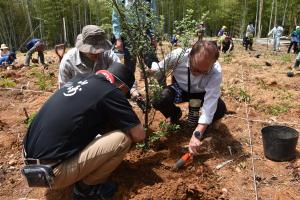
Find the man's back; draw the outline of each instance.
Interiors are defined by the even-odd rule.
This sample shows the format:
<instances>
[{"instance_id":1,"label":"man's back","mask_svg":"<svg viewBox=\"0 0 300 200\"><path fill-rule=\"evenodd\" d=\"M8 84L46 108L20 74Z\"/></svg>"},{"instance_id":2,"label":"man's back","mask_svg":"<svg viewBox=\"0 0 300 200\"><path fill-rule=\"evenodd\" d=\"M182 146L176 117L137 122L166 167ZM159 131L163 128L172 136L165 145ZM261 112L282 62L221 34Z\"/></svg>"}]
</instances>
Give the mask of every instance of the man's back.
<instances>
[{"instance_id":1,"label":"man's back","mask_svg":"<svg viewBox=\"0 0 300 200\"><path fill-rule=\"evenodd\" d=\"M81 150L94 139L97 134L101 134L105 129L108 122L114 121L117 129L127 128L131 123L135 125L139 122L130 105L121 91L107 81L103 76L93 75L81 75L76 77L69 82L62 88L55 93L44 105L39 112L30 126L24 140L24 146L27 158L31 158L48 160L61 159L71 156ZM122 120L124 116L120 112L126 114L127 121Z\"/></svg>"}]
</instances>

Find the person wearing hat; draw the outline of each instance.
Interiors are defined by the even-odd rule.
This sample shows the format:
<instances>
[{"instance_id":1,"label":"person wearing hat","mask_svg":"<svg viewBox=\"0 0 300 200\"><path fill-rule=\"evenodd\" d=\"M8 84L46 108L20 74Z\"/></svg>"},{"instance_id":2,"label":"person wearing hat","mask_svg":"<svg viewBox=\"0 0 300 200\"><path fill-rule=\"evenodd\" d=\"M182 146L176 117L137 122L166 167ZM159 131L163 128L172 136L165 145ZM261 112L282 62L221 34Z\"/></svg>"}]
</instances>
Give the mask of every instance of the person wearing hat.
<instances>
[{"instance_id":1,"label":"person wearing hat","mask_svg":"<svg viewBox=\"0 0 300 200\"><path fill-rule=\"evenodd\" d=\"M69 50L63 57L60 64L59 69L59 73L58 77L59 87L61 87L67 83L71 79L78 74L82 74L93 73L101 69L106 69L112 64L121 62L119 58L116 53L112 50L112 46L110 42L106 39L106 35L104 30L98 26L94 25L87 25L82 28L82 33L77 36L75 47ZM136 87L136 81L130 92L131 98L136 101L143 101L142 97ZM143 105L141 108L144 110Z\"/></svg>"},{"instance_id":2,"label":"person wearing hat","mask_svg":"<svg viewBox=\"0 0 300 200\"><path fill-rule=\"evenodd\" d=\"M202 41L203 38L206 30L206 26L205 28L204 22L200 22L198 26L197 27L197 31L198 41Z\"/></svg>"},{"instance_id":3,"label":"person wearing hat","mask_svg":"<svg viewBox=\"0 0 300 200\"><path fill-rule=\"evenodd\" d=\"M299 42L300 44L300 31L299 34L297 32L298 28L300 30L300 26L296 26L296 29L292 32L290 36L291 36L291 41L289 46L288 49L287 53L290 53L291 48L293 47L293 50L295 54L297 54L299 50L298 47Z\"/></svg>"},{"instance_id":4,"label":"person wearing hat","mask_svg":"<svg viewBox=\"0 0 300 200\"><path fill-rule=\"evenodd\" d=\"M105 199L113 196L117 189L116 183L108 180L109 176L121 163L125 155L129 150L132 143L144 141L145 133L140 121L125 96L129 91L135 80L132 71L127 68L122 64L118 63L114 63L106 70L101 70L93 74L79 74L54 93L40 109L30 125L23 141L24 149L24 161L27 167L36 167L39 165L45 165L50 166L53 172L52 180L50 185L52 189L58 189L74 184L73 195L73 200L86 199Z\"/></svg>"},{"instance_id":5,"label":"person wearing hat","mask_svg":"<svg viewBox=\"0 0 300 200\"><path fill-rule=\"evenodd\" d=\"M248 50L248 48L251 50L253 50L252 46L253 44L253 38L255 33L255 29L253 23L254 22L249 22L248 27L247 25L246 33L244 41L245 41L245 50Z\"/></svg>"},{"instance_id":6,"label":"person wearing hat","mask_svg":"<svg viewBox=\"0 0 300 200\"><path fill-rule=\"evenodd\" d=\"M0 58L0 66L4 66L11 65L13 64L16 58L16 54L14 52L10 52L8 55L4 55L4 56Z\"/></svg>"},{"instance_id":7,"label":"person wearing hat","mask_svg":"<svg viewBox=\"0 0 300 200\"><path fill-rule=\"evenodd\" d=\"M223 36L226 31L227 27L223 25L221 29L219 31L217 35L219 37Z\"/></svg>"},{"instance_id":8,"label":"person wearing hat","mask_svg":"<svg viewBox=\"0 0 300 200\"><path fill-rule=\"evenodd\" d=\"M6 44L1 44L0 51L0 58L4 56L9 54L9 47L6 46Z\"/></svg>"},{"instance_id":9,"label":"person wearing hat","mask_svg":"<svg viewBox=\"0 0 300 200\"><path fill-rule=\"evenodd\" d=\"M112 45L106 38L104 30L98 26L94 25L87 25L82 28L82 33L77 36L75 47L69 50L63 57L60 64L59 69L59 74L58 79L60 87L64 85L71 79L78 74L82 74L93 73L101 69L106 69L113 63L120 62L119 58L112 50Z\"/></svg>"},{"instance_id":10,"label":"person wearing hat","mask_svg":"<svg viewBox=\"0 0 300 200\"><path fill-rule=\"evenodd\" d=\"M26 45L26 49L28 50L26 54L25 61L25 66L30 66L30 61L32 56L34 52L38 52L38 58L39 58L42 65L45 69L48 65L45 63L44 52L45 48L45 44L43 40L36 38L32 38Z\"/></svg>"}]
</instances>

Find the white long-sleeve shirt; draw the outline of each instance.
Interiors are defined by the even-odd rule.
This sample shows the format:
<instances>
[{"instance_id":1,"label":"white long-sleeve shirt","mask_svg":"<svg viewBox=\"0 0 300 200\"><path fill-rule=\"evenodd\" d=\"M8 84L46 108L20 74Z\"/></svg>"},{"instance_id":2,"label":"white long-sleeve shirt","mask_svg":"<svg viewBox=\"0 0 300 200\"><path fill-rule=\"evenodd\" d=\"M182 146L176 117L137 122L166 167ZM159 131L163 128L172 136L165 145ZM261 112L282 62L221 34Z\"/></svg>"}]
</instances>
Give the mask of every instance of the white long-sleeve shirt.
<instances>
[{"instance_id":1,"label":"white long-sleeve shirt","mask_svg":"<svg viewBox=\"0 0 300 200\"><path fill-rule=\"evenodd\" d=\"M279 37L280 38L284 30L283 27L279 26L278 27L274 27L268 34L268 36L272 35L274 37L272 38Z\"/></svg>"},{"instance_id":2,"label":"white long-sleeve shirt","mask_svg":"<svg viewBox=\"0 0 300 200\"><path fill-rule=\"evenodd\" d=\"M210 124L216 111L217 107L218 100L221 94L220 90L220 86L222 81L222 76L221 65L216 61L211 71L207 74L203 74L195 76L191 73L190 76L191 85L190 86L190 93L200 93L205 92L204 103L201 109L201 115L199 118L198 123L205 124ZM157 77L161 76L160 70L159 68L168 70L173 69L173 75L177 82L180 88L186 92L188 92L188 79L189 57L190 49L184 50L180 48L174 50L163 59L158 65L153 63L151 69L157 72L156 75Z\"/></svg>"}]
</instances>

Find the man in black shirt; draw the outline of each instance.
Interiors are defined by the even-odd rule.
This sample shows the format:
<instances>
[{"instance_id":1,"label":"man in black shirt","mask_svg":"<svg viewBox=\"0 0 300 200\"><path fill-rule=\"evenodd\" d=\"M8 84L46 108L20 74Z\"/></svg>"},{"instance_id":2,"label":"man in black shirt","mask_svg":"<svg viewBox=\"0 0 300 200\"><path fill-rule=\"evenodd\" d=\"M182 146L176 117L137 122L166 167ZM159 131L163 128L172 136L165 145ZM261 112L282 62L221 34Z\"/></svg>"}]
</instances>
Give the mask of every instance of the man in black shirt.
<instances>
[{"instance_id":1,"label":"man in black shirt","mask_svg":"<svg viewBox=\"0 0 300 200\"><path fill-rule=\"evenodd\" d=\"M132 72L121 64L115 63L107 70L100 70L96 74L83 75L79 75L72 79L52 95L48 101L44 104L32 122L24 139L24 147L25 161L31 159L36 159L42 164L51 165L55 176L52 188L61 188L75 183L73 194L73 199L95 199L112 196L116 190L116 184L107 181L108 177L122 161L129 149L132 141L137 142L144 140L145 134L141 124L125 96L132 86L134 82L134 77ZM95 137L100 133L101 137ZM108 125L113 123L114 127Z\"/></svg>"}]
</instances>

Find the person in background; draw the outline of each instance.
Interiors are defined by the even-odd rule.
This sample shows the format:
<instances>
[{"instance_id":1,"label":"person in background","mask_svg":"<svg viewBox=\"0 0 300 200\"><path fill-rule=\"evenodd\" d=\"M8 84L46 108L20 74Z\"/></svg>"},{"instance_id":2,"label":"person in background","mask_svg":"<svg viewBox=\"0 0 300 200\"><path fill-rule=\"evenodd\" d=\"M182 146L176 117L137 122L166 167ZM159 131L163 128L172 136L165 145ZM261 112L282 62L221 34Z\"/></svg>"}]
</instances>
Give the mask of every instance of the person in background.
<instances>
[{"instance_id":1,"label":"person in background","mask_svg":"<svg viewBox=\"0 0 300 200\"><path fill-rule=\"evenodd\" d=\"M200 22L197 28L197 31L198 41L202 41L205 34L206 28L204 24L204 22Z\"/></svg>"},{"instance_id":2,"label":"person in background","mask_svg":"<svg viewBox=\"0 0 300 200\"><path fill-rule=\"evenodd\" d=\"M107 69L111 64L116 62L120 63L119 57L112 51L112 47L111 42L107 40L106 36L105 31L98 26L94 25L87 25L82 28L82 33L78 35L76 40L75 47L70 49L63 57L60 63L58 79L59 85L61 87L78 74L90 74L102 69Z\"/></svg>"},{"instance_id":3,"label":"person in background","mask_svg":"<svg viewBox=\"0 0 300 200\"><path fill-rule=\"evenodd\" d=\"M38 56L40 60L40 62L44 68L47 68L48 65L45 63L44 52L45 48L45 44L43 40L36 38L32 38L26 45L26 49L28 50L26 54L25 61L25 66L30 66L30 61L34 52L38 52Z\"/></svg>"},{"instance_id":4,"label":"person in background","mask_svg":"<svg viewBox=\"0 0 300 200\"><path fill-rule=\"evenodd\" d=\"M196 119L196 128L191 136L189 147L191 153L198 154L198 148L201 143L194 134L194 133L199 131L202 137L209 125L214 122L222 118L226 112L226 106L223 100L220 99L221 91L220 87L222 80L221 64L218 62L219 52L218 48L215 42L209 41L200 41L195 43L192 48L185 50L179 48L174 50L156 65L151 68L151 72L156 76L157 80L161 80L160 76L162 76L161 70L158 68L162 68L166 65L169 70L173 70L173 83L162 90L160 98L152 102L154 108L160 111L166 118L170 118L171 123L176 123L182 115L180 107L176 106L175 103L188 102L188 101L199 102L199 110L201 107L201 113L200 117ZM177 58L181 55L183 55L180 60Z\"/></svg>"},{"instance_id":5,"label":"person in background","mask_svg":"<svg viewBox=\"0 0 300 200\"><path fill-rule=\"evenodd\" d=\"M115 44L115 48L119 50L124 52L124 64L129 67L135 71L136 67L136 58L133 58L129 50L129 45L125 38L121 37L122 33L121 23L119 13L114 9L112 13L112 31L114 35L116 40ZM152 62L158 62L158 59L155 52L156 48L156 38L154 37L153 30L148 29L150 30L145 30L145 32L149 38L148 43L149 41L148 45L152 47L150 52L144 55L143 59L145 64L148 68L151 68ZM125 9L129 10L130 9L134 6L135 1L133 0L118 0L116 1L120 4L124 3ZM157 8L156 4L156 0L144 0L149 6L149 8L152 12L156 13Z\"/></svg>"},{"instance_id":6,"label":"person in background","mask_svg":"<svg viewBox=\"0 0 300 200\"><path fill-rule=\"evenodd\" d=\"M224 35L220 37L218 41L219 44L218 47L219 48L221 52L226 53L228 53L233 50L234 46L233 41L231 37L226 35Z\"/></svg>"},{"instance_id":7,"label":"person in background","mask_svg":"<svg viewBox=\"0 0 300 200\"><path fill-rule=\"evenodd\" d=\"M178 38L179 36L175 34L173 34L171 38L171 44L175 46L179 45L177 44L178 42Z\"/></svg>"},{"instance_id":8,"label":"person in background","mask_svg":"<svg viewBox=\"0 0 300 200\"><path fill-rule=\"evenodd\" d=\"M13 65L16 58L16 54L13 52L8 53L10 54L4 55L4 56L0 58L0 66L4 66L5 67L9 65Z\"/></svg>"},{"instance_id":9,"label":"person in background","mask_svg":"<svg viewBox=\"0 0 300 200\"><path fill-rule=\"evenodd\" d=\"M227 27L226 26L222 26L222 27L219 31L217 35L218 37L223 36L226 31Z\"/></svg>"},{"instance_id":10,"label":"person in background","mask_svg":"<svg viewBox=\"0 0 300 200\"><path fill-rule=\"evenodd\" d=\"M280 37L281 37L284 30L282 26L276 24L273 28L268 34L268 36L272 35L273 39L273 51L279 51L280 49L279 50L280 44Z\"/></svg>"},{"instance_id":11,"label":"person in background","mask_svg":"<svg viewBox=\"0 0 300 200\"><path fill-rule=\"evenodd\" d=\"M300 67L299 69L300 63L300 51L297 56L293 67L294 69L295 70L300 71Z\"/></svg>"},{"instance_id":12,"label":"person in background","mask_svg":"<svg viewBox=\"0 0 300 200\"><path fill-rule=\"evenodd\" d=\"M297 31L297 29L300 29L300 26L296 26L296 29L292 32L290 36L291 36L291 41L289 46L288 49L287 53L290 53L291 48L293 47L293 50L295 54L297 54L299 50L298 47L299 42L300 44L300 33L298 36Z\"/></svg>"},{"instance_id":13,"label":"person in background","mask_svg":"<svg viewBox=\"0 0 300 200\"><path fill-rule=\"evenodd\" d=\"M9 47L6 46L6 44L1 44L0 51L0 58L4 56L9 54Z\"/></svg>"},{"instance_id":14,"label":"person in background","mask_svg":"<svg viewBox=\"0 0 300 200\"><path fill-rule=\"evenodd\" d=\"M246 30L245 41L245 51L246 49L247 51L249 46L249 50L253 50L252 46L253 44L253 38L255 33L255 29L253 23L254 22L249 22L249 23Z\"/></svg>"}]
</instances>

